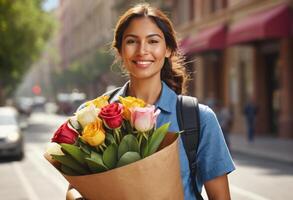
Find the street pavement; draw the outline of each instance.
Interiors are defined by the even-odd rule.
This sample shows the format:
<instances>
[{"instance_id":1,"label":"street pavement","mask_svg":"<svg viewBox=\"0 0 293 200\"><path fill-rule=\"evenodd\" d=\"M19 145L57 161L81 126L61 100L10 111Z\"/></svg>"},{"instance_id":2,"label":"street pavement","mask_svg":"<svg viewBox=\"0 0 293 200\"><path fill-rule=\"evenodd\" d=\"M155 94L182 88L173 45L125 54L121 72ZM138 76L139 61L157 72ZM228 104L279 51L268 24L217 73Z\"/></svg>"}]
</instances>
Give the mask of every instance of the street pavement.
<instances>
[{"instance_id":1,"label":"street pavement","mask_svg":"<svg viewBox=\"0 0 293 200\"><path fill-rule=\"evenodd\" d=\"M254 143L248 143L243 135L231 134L231 151L237 169L229 175L229 182L232 199L243 200L276 200L291 199L292 195L289 193L293 184L293 172L291 155L293 146L292 140L288 140L265 137L256 137ZM67 118L66 116L53 115L42 113L34 113L28 120L28 126L25 132L25 143L26 155L24 160L20 162L0 162L0 172L1 176L0 187L0 199L15 200L36 200L41 199L45 200L53 199L60 200L65 198L65 193L68 183L43 157L43 153L53 133ZM205 192L203 192L203 196L207 199ZM280 184L283 187L275 187ZM14 191L17 187L17 192Z\"/></svg>"},{"instance_id":2,"label":"street pavement","mask_svg":"<svg viewBox=\"0 0 293 200\"><path fill-rule=\"evenodd\" d=\"M289 163L293 165L293 139L288 139L271 137L267 136L256 136L253 142L248 142L246 136L246 135L235 134L231 134L229 135L230 143L230 148L233 155L233 152L246 154L248 155L260 157L273 160L276 161Z\"/></svg>"}]
</instances>

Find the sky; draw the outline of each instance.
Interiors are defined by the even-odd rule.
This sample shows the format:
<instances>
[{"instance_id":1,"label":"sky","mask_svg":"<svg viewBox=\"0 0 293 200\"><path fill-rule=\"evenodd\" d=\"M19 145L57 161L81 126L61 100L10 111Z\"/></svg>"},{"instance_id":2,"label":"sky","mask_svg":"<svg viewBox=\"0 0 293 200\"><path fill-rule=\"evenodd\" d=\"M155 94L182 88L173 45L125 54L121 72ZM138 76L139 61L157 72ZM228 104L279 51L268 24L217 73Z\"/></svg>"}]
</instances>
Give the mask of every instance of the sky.
<instances>
[{"instance_id":1,"label":"sky","mask_svg":"<svg viewBox=\"0 0 293 200\"><path fill-rule=\"evenodd\" d=\"M57 7L59 3L59 0L46 0L46 1L43 5L44 10L49 11Z\"/></svg>"}]
</instances>

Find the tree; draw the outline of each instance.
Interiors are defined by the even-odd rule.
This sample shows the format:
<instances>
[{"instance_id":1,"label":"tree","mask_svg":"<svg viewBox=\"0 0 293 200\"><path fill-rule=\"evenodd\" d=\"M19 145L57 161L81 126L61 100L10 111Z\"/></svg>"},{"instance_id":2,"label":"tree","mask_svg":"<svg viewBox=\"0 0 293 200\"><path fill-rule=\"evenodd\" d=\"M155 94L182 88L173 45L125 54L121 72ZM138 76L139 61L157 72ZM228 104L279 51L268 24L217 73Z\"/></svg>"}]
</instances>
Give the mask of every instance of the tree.
<instances>
[{"instance_id":1,"label":"tree","mask_svg":"<svg viewBox=\"0 0 293 200\"><path fill-rule=\"evenodd\" d=\"M43 0L0 0L0 36L1 40L0 45L0 104L4 102L5 97L12 94L12 93L24 74L29 68L32 63L37 59L46 41L50 36L54 27L54 21L50 14L42 10L42 6Z\"/></svg>"},{"instance_id":2,"label":"tree","mask_svg":"<svg viewBox=\"0 0 293 200\"><path fill-rule=\"evenodd\" d=\"M53 78L52 82L57 91L65 91L70 92L75 88L80 89L89 93L89 88L94 88L95 84L99 81L99 76L104 73L110 71L114 58L110 53L101 48L95 50L92 56L87 59L87 60L83 62L79 60L77 60L69 65L69 67L62 70L60 68L53 71L52 78Z\"/></svg>"}]
</instances>

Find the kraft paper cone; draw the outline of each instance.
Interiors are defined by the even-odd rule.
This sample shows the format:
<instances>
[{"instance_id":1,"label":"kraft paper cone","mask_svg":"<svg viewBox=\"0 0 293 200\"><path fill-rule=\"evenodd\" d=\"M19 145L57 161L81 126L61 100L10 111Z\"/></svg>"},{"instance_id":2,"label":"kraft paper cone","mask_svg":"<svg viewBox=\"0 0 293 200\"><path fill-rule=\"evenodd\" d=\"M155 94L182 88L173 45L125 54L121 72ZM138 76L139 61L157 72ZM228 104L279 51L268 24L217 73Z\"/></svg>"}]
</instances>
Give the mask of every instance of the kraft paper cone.
<instances>
[{"instance_id":1,"label":"kraft paper cone","mask_svg":"<svg viewBox=\"0 0 293 200\"><path fill-rule=\"evenodd\" d=\"M169 200L183 200L183 190L180 172L178 145L179 137L176 138L175 134L168 133L165 138L161 150L150 156L134 163L118 168L101 173L81 176L70 176L63 174L63 175L72 186L81 193L84 198L91 200Z\"/></svg>"}]
</instances>

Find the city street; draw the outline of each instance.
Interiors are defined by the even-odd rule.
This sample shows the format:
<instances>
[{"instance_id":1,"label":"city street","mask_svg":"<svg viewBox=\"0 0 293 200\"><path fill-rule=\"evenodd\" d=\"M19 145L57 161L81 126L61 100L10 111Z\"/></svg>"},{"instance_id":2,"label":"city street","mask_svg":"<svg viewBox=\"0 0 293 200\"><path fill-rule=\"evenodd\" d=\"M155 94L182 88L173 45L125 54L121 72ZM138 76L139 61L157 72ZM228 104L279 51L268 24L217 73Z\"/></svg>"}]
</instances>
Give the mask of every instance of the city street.
<instances>
[{"instance_id":1,"label":"city street","mask_svg":"<svg viewBox=\"0 0 293 200\"><path fill-rule=\"evenodd\" d=\"M28 128L24 131L25 139L25 148L26 152L24 161L18 162L12 161L5 159L0 161L0 172L1 176L0 187L0 195L1 199L10 200L36 200L40 199L45 200L58 200L65 199L65 192L67 187L67 183L65 179L44 159L42 155L48 142L52 136L52 134L59 125L66 120L66 117L45 114L43 113L35 113L28 119ZM248 156L245 154L235 154L233 155L237 170L230 175L230 187L232 199L241 200L265 200L292 199L292 193L289 192L293 185L293 168L287 163L282 163L262 158Z\"/></svg>"}]
</instances>

